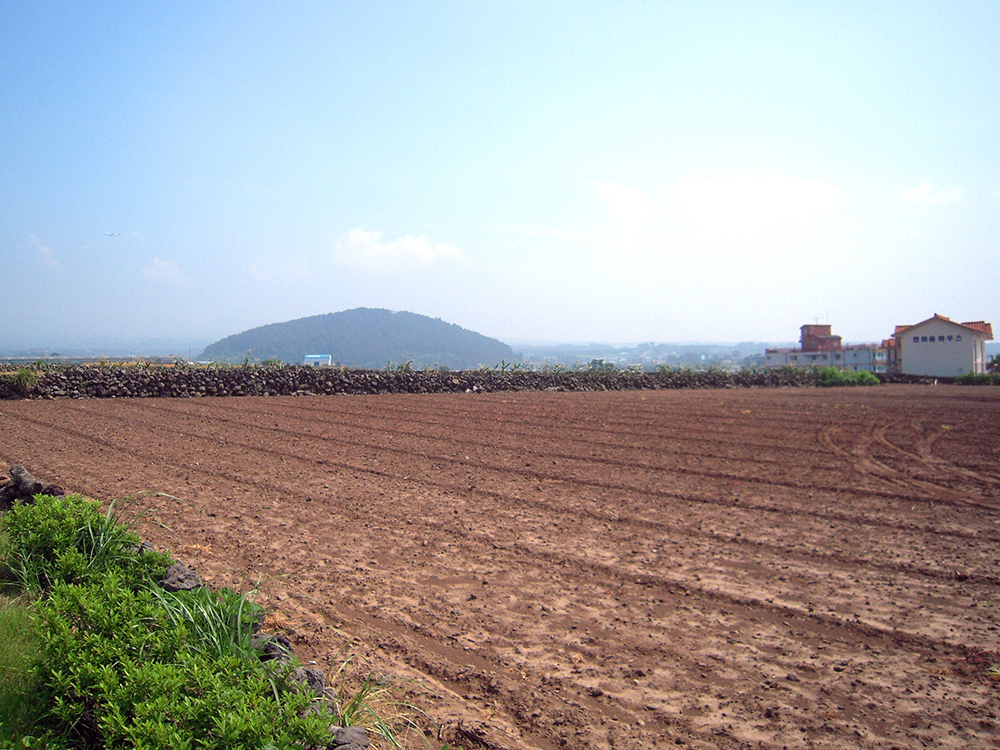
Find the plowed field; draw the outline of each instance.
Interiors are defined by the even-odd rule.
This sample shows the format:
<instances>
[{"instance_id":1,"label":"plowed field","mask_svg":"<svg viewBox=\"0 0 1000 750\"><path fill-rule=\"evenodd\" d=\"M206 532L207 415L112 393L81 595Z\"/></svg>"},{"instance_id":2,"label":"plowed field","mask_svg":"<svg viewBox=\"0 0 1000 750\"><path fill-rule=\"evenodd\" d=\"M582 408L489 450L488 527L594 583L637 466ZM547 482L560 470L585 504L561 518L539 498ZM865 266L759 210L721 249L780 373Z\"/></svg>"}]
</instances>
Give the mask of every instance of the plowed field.
<instances>
[{"instance_id":1,"label":"plowed field","mask_svg":"<svg viewBox=\"0 0 1000 750\"><path fill-rule=\"evenodd\" d=\"M146 523L142 533L220 586L264 577L277 622L291 630L300 656L334 672L350 642L358 667L386 675L455 745L515 748L599 747L994 748L1000 736L1000 689L986 672L1000 646L1000 389L945 386L882 386L878 388L60 401L0 402L0 460L24 463L36 477L104 501L145 490L171 494L141 501L168 530Z\"/></svg>"}]
</instances>

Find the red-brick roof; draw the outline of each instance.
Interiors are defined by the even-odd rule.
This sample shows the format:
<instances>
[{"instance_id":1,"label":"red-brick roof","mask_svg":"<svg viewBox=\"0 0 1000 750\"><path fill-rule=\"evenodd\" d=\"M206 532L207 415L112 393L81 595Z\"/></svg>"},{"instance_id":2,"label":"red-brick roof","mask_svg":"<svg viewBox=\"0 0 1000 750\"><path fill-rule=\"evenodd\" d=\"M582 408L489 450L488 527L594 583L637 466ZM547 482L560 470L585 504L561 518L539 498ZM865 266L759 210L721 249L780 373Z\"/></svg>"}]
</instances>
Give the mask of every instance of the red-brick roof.
<instances>
[{"instance_id":1,"label":"red-brick roof","mask_svg":"<svg viewBox=\"0 0 1000 750\"><path fill-rule=\"evenodd\" d=\"M970 328L982 333L986 334L989 338L993 338L992 328L992 324L982 321L976 321L972 322L964 322L960 324L965 327Z\"/></svg>"},{"instance_id":2,"label":"red-brick roof","mask_svg":"<svg viewBox=\"0 0 1000 750\"><path fill-rule=\"evenodd\" d=\"M936 313L933 317L915 325L918 325L936 319L962 326L986 335L989 339L993 339L992 325L984 321L965 322L959 323L945 316ZM894 330L893 337L897 336L907 329L914 327L913 325L896 325Z\"/></svg>"}]
</instances>

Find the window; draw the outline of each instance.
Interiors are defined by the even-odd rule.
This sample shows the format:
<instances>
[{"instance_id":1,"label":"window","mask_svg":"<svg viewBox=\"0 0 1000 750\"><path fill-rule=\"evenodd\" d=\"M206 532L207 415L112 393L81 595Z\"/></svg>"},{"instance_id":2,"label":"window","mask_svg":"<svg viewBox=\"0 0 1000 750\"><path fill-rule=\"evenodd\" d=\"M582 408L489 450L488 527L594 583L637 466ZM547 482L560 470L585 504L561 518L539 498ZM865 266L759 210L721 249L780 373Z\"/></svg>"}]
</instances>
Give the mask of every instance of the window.
<instances>
[{"instance_id":1,"label":"window","mask_svg":"<svg viewBox=\"0 0 1000 750\"><path fill-rule=\"evenodd\" d=\"M797 361L797 355L792 355L788 358L792 361Z\"/></svg>"}]
</instances>

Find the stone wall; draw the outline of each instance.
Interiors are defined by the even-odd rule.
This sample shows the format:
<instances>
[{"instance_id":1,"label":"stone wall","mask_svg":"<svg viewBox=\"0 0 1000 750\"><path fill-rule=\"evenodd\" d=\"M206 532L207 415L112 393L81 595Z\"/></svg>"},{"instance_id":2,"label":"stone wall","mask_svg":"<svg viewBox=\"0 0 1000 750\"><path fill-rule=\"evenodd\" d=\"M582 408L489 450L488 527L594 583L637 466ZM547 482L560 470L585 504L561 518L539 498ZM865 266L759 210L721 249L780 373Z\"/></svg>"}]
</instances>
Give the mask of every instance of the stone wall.
<instances>
[{"instance_id":1,"label":"stone wall","mask_svg":"<svg viewBox=\"0 0 1000 750\"><path fill-rule=\"evenodd\" d=\"M11 372L0 374L0 398L110 398L258 396L405 393L479 393L503 391L601 391L703 388L813 386L816 382L815 374L803 370L726 372L719 370L697 371L633 372L616 370L552 371L501 371L497 370L439 371L357 370L295 366L271 367L257 366L241 367L130 365L90 365L38 370L30 387L16 387Z\"/></svg>"}]
</instances>

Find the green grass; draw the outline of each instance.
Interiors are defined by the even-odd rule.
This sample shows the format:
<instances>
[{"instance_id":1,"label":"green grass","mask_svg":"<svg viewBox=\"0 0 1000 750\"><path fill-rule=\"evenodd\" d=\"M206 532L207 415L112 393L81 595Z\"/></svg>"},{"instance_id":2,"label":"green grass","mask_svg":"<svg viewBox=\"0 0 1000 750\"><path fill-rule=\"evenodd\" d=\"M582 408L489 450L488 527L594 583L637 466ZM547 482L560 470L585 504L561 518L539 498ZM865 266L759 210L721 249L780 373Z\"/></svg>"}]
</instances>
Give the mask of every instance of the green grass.
<instances>
[{"instance_id":1,"label":"green grass","mask_svg":"<svg viewBox=\"0 0 1000 750\"><path fill-rule=\"evenodd\" d=\"M155 584L171 561L167 556L138 549L138 536L113 503L103 514L95 502L72 494L63 498L39 497L0 516L0 564L8 569L0 605L0 750L21 747L58 748L294 748L327 746L331 724L364 726L391 747L401 747L395 727L416 728L398 709L409 708L393 700L388 682L370 677L351 695L346 688L346 660L340 669L341 684L334 711L326 702L314 707L315 696L287 680L296 664L262 663L250 639L265 610L246 596L228 589L166 593Z\"/></svg>"},{"instance_id":2,"label":"green grass","mask_svg":"<svg viewBox=\"0 0 1000 750\"><path fill-rule=\"evenodd\" d=\"M9 380L14 391L22 396L26 396L34 390L38 380L38 376L35 367L22 367L15 372L6 376Z\"/></svg>"},{"instance_id":3,"label":"green grass","mask_svg":"<svg viewBox=\"0 0 1000 750\"><path fill-rule=\"evenodd\" d=\"M37 706L34 700L34 670L39 651L39 644L32 627L33 616L31 606L25 601L18 598L0 597L0 745L13 742L29 732L37 713Z\"/></svg>"},{"instance_id":4,"label":"green grass","mask_svg":"<svg viewBox=\"0 0 1000 750\"><path fill-rule=\"evenodd\" d=\"M228 589L214 591L205 586L191 591L167 592L157 588L152 589L153 593L172 624L186 628L191 636L191 648L207 655L217 657L235 653L249 658L255 655L251 642L254 624L264 620L264 609L251 601L248 597Z\"/></svg>"},{"instance_id":5,"label":"green grass","mask_svg":"<svg viewBox=\"0 0 1000 750\"><path fill-rule=\"evenodd\" d=\"M879 385L880 381L873 373L864 371L855 372L842 370L832 367L826 367L817 370L817 385L821 387L858 386Z\"/></svg>"},{"instance_id":6,"label":"green grass","mask_svg":"<svg viewBox=\"0 0 1000 750\"><path fill-rule=\"evenodd\" d=\"M141 539L124 520L113 502L104 514L100 512L98 503L75 494L62 497L45 499L33 504L17 505L6 513L2 526L5 546L3 559L15 578L19 589L36 596L58 582L73 583L86 583L104 575L113 568L130 573L130 586L163 573L170 561L165 555L152 552L135 553Z\"/></svg>"},{"instance_id":7,"label":"green grass","mask_svg":"<svg viewBox=\"0 0 1000 750\"><path fill-rule=\"evenodd\" d=\"M955 383L965 385L1000 385L1000 372L991 372L989 373L968 373L955 377Z\"/></svg>"}]
</instances>

